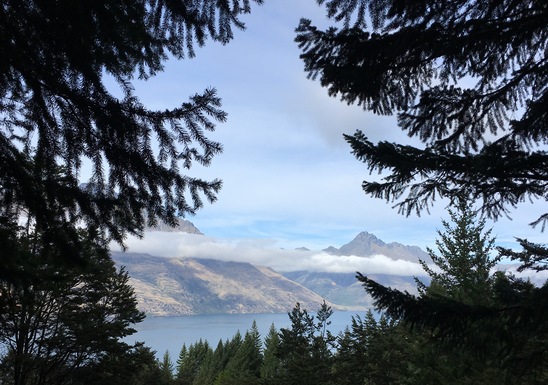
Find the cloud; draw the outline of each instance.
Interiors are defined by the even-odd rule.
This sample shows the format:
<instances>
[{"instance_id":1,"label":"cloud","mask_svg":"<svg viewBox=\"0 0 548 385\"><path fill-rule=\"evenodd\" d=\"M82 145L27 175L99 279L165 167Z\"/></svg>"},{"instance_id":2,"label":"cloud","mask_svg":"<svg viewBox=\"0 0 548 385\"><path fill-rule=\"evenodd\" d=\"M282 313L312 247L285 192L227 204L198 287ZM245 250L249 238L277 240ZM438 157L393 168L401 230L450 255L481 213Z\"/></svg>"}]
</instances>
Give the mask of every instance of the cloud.
<instances>
[{"instance_id":1,"label":"cloud","mask_svg":"<svg viewBox=\"0 0 548 385\"><path fill-rule=\"evenodd\" d=\"M543 286L548 279L548 271L535 272L531 270L527 270L520 272L518 270L518 265L514 264L506 265L502 264L497 266L497 269L505 271L506 273L514 276L517 278L527 280L529 279L534 285L539 286Z\"/></svg>"},{"instance_id":2,"label":"cloud","mask_svg":"<svg viewBox=\"0 0 548 385\"><path fill-rule=\"evenodd\" d=\"M153 231L146 233L144 239L129 237L126 243L130 252L147 253L152 255L164 257L189 257L211 259L226 261L244 262L271 267L278 272L298 271L303 270L321 272L350 273L360 272L364 274L389 274L409 276L423 276L424 272L418 263L402 260L394 260L382 255L375 255L368 257L331 255L323 251L291 250L280 248L275 241L267 239L255 239L237 240L217 239L201 235L189 234L178 232L163 232Z\"/></svg>"}]
</instances>

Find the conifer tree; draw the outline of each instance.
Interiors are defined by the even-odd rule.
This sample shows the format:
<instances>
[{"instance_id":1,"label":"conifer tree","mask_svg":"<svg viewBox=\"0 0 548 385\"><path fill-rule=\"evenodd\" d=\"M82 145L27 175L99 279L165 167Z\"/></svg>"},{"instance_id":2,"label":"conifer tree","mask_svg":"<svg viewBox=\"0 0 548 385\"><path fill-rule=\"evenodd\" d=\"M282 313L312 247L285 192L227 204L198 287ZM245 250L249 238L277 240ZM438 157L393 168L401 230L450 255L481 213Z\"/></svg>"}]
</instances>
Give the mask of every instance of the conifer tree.
<instances>
[{"instance_id":1,"label":"conifer tree","mask_svg":"<svg viewBox=\"0 0 548 385\"><path fill-rule=\"evenodd\" d=\"M269 384L278 384L280 375L281 365L280 359L278 357L278 351L280 343L280 340L278 332L274 324L271 324L269 331L264 341L264 348L263 359L260 370L261 383L266 385Z\"/></svg>"},{"instance_id":2,"label":"conifer tree","mask_svg":"<svg viewBox=\"0 0 548 385\"><path fill-rule=\"evenodd\" d=\"M177 360L177 364L176 383L182 385L192 385L201 367L206 360L206 357L210 354L211 350L208 342L201 339L199 341L189 346L188 350L184 344Z\"/></svg>"},{"instance_id":3,"label":"conifer tree","mask_svg":"<svg viewBox=\"0 0 548 385\"><path fill-rule=\"evenodd\" d=\"M329 331L325 331L324 327L332 310L324 302L320 310L326 317L320 317L318 324L314 322L314 316L310 315L306 309L301 309L300 304L296 304L292 311L288 314L291 321L291 329L282 328L279 333L280 341L278 349L278 356L281 360L282 382L289 385L326 384L331 384L331 375L332 353L330 349L336 340Z\"/></svg>"},{"instance_id":4,"label":"conifer tree","mask_svg":"<svg viewBox=\"0 0 548 385\"><path fill-rule=\"evenodd\" d=\"M230 356L226 365L215 381L215 385L227 385L231 384L238 385L248 385L259 384L260 369L262 362L262 344L255 320L253 321L251 329L246 332L242 341L235 353Z\"/></svg>"},{"instance_id":5,"label":"conifer tree","mask_svg":"<svg viewBox=\"0 0 548 385\"><path fill-rule=\"evenodd\" d=\"M548 190L546 186L548 155L543 145L548 138L548 77L547 40L548 5L545 1L525 0L521 1L505 0L488 1L450 0L405 1L387 0L317 0L326 6L327 16L341 25L322 30L306 19L301 19L296 38L309 78L320 80L330 95L380 115L397 115L399 128L422 143L418 146L382 141L375 144L361 131L345 136L357 158L365 163L371 172L384 172L381 182L374 178L362 182L364 191L372 196L394 202L401 213L423 212L439 197L454 198L465 195L478 202L483 213L494 219L507 214L509 209L527 198L548 200ZM548 214L542 214L531 223L541 224L548 220Z\"/></svg>"},{"instance_id":6,"label":"conifer tree","mask_svg":"<svg viewBox=\"0 0 548 385\"><path fill-rule=\"evenodd\" d=\"M455 210L447 210L451 219L451 223L442 219L443 231L438 230L438 237L436 243L439 255L432 248L427 248L428 253L437 270L430 268L426 261L420 260L421 265L432 281L428 287L417 280L419 291L422 295L435 294L445 296L464 303L477 305L492 303L494 278L494 269L500 260L500 255L494 256L495 248L495 238L491 237L491 230L485 230L485 219L479 218L466 200L460 200Z\"/></svg>"},{"instance_id":7,"label":"conifer tree","mask_svg":"<svg viewBox=\"0 0 548 385\"><path fill-rule=\"evenodd\" d=\"M484 217L498 219L526 199L548 201L547 174L548 154L544 148L548 135L548 61L546 57L548 40L548 3L531 0L520 1L500 0L485 2L469 1L317 0L326 7L328 17L342 25L322 30L306 19L301 19L296 38L309 77L320 81L331 95L380 115L397 115L399 128L420 144L414 145L387 141L371 142L363 130L345 137L357 159L365 163L370 172L381 172L381 179L370 178L361 184L366 194L392 202L405 215L427 211L436 198L446 198L454 204L463 197L476 204ZM512 346L512 331L527 330L543 341L548 307L544 286L528 292L519 280L501 280L512 295L494 294L503 301L496 306L470 305L449 297L424 296L419 298L384 287L366 277L358 275L378 307L397 319L404 318L407 323L437 328L455 340L467 335L467 326L477 321L499 319L498 337L507 347ZM523 268L543 269L548 255L547 247L520 239L524 252L503 250L504 254L521 261ZM548 219L548 214L540 213L530 224L543 226Z\"/></svg>"},{"instance_id":8,"label":"conifer tree","mask_svg":"<svg viewBox=\"0 0 548 385\"><path fill-rule=\"evenodd\" d=\"M173 363L170 356L169 351L166 350L163 356L161 361L159 361L159 368L161 374L159 379L157 379L158 383L164 385L171 385L174 379L173 376L173 369L174 371Z\"/></svg>"},{"instance_id":9,"label":"conifer tree","mask_svg":"<svg viewBox=\"0 0 548 385\"><path fill-rule=\"evenodd\" d=\"M203 205L203 200L214 201L221 186L221 180L206 181L183 173L197 163L207 166L222 149L222 145L209 139L206 134L227 119L219 97L213 88L196 93L173 109L153 110L142 104L136 96L132 82L134 78L146 80L161 72L166 58L182 59L195 56L195 49L210 41L226 44L233 38L233 28L243 29L242 15L250 12L252 3L260 4L263 0L236 0L172 1L136 0L77 2L66 0L52 2L8 0L0 7L0 163L0 230L7 231L21 212L31 217L37 229L55 229L51 240L79 251L73 223L82 223L121 243L127 233L141 235L146 224L154 225L159 220L173 225L177 216L193 213ZM81 184L84 166L92 170L86 184Z\"/></svg>"},{"instance_id":10,"label":"conifer tree","mask_svg":"<svg viewBox=\"0 0 548 385\"><path fill-rule=\"evenodd\" d=\"M371 384L386 384L413 383L413 374L408 370L411 360L411 337L395 320L391 320L383 314L377 322L373 314L369 309L363 320L359 315L352 317L351 324L338 338L338 348L334 359L333 374L339 384L354 384L358 383Z\"/></svg>"}]
</instances>

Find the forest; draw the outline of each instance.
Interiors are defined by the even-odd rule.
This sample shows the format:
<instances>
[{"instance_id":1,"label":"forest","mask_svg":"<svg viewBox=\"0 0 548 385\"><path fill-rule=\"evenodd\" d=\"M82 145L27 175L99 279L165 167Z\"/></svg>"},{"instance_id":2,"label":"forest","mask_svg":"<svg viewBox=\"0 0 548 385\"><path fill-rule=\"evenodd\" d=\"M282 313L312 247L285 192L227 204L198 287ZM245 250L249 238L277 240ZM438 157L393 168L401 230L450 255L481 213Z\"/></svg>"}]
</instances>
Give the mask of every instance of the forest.
<instances>
[{"instance_id":1,"label":"forest","mask_svg":"<svg viewBox=\"0 0 548 385\"><path fill-rule=\"evenodd\" d=\"M224 147L207 135L228 117L215 88L205 88L172 109L153 109L143 104L135 94L133 81L150 79L163 71L166 59L185 60L206 43L227 45L245 25L241 19L264 0L118 0L86 1L4 0L0 8L0 347L0 384L28 385L67 384L535 384L548 383L548 284L538 285L495 269L501 261L516 263L521 273L534 274L548 270L548 247L515 235L520 251L498 246L485 222L507 216L529 200L539 208L529 225L543 232L548 221L545 204L548 199L548 2L535 0L498 0L477 2L466 0L316 0L332 24L323 29L304 17L294 29L306 77L321 84L331 96L375 114L397 117L395 127L420 144L415 146L383 140L373 144L365 128L344 136L353 155L369 172L362 183L364 194L385 201L404 216L425 214L438 201L447 202L449 219L442 222L435 248L427 250L432 261L421 261L431 280L429 286L417 279L418 296L390 289L357 272L356 277L374 301L376 312L354 317L346 331L334 337L327 331L331 309L325 304L313 315L298 305L288 314L292 325L259 337L255 327L213 347L207 340L181 347L179 357L160 360L142 343L128 345L123 338L134 333L134 325L143 320L126 270L116 268L109 254L112 243L124 248L128 235L143 237L144 228L162 223L173 226L179 217L194 214L208 202L216 201L223 181L199 179L186 172L196 165L208 166ZM91 170L89 180L80 180L84 165Z\"/></svg>"}]
</instances>

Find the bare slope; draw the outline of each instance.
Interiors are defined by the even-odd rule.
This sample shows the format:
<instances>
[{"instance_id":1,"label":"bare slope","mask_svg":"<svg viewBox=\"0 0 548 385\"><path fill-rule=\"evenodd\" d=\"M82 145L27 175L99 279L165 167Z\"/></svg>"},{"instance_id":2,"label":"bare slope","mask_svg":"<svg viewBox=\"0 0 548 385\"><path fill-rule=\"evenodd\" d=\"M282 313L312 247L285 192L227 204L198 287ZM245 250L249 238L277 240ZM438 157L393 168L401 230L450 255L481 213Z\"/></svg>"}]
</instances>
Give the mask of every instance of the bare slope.
<instances>
[{"instance_id":1,"label":"bare slope","mask_svg":"<svg viewBox=\"0 0 548 385\"><path fill-rule=\"evenodd\" d=\"M140 309L150 315L161 316L230 313L278 313L290 311L297 301L306 309L317 310L323 301L321 296L267 268L244 263L188 258L168 258L156 257L144 254L113 252L113 258L118 265L125 266L131 278L130 283L135 289Z\"/></svg>"}]
</instances>

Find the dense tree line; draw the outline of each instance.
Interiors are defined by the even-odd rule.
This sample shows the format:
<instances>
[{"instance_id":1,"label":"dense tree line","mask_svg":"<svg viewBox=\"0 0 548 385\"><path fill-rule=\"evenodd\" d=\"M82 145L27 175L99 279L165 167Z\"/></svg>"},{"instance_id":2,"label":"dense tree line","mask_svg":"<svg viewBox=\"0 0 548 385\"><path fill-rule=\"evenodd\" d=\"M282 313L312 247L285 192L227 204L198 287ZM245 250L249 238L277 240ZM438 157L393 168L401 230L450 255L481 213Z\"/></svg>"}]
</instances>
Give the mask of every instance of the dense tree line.
<instances>
[{"instance_id":1,"label":"dense tree line","mask_svg":"<svg viewBox=\"0 0 548 385\"><path fill-rule=\"evenodd\" d=\"M94 235L82 230L80 243L88 246L84 251L94 267L92 271L78 267L57 269L58 258L51 256L52 266L40 263L52 250L41 246L32 232L18 240L27 254L20 279L3 282L0 300L5 311L1 316L0 342L4 348L0 357L0 384L7 384L135 384L186 385L258 384L418 384L544 384L548 379L548 362L545 351L548 333L545 321L537 319L517 319L505 309L512 303L522 304L524 300L534 301L538 290L529 282L493 269L499 257L493 254L495 238L463 200L456 210L449 210L450 221L443 221L443 230L438 232L437 250L428 249L432 261L420 261L430 277L429 286L417 279L418 297L404 294L404 306L414 303L431 311L432 325L425 325L421 317L396 318L389 312L356 314L344 331L335 336L329 331L331 309L325 302L313 315L297 303L289 314L290 327L277 330L273 324L266 336L260 336L255 323L243 335L238 332L231 339L221 340L215 346L201 340L188 346L183 345L175 362L167 351L160 360L147 348L139 344L130 347L119 339L133 332L131 325L144 317L137 309L133 292L127 283L127 272L115 269L105 247L96 243ZM454 328L435 327L437 317L447 317L447 312L463 310L455 305L463 304L475 311L466 319L454 312ZM495 316L490 311L494 306L502 310Z\"/></svg>"},{"instance_id":2,"label":"dense tree line","mask_svg":"<svg viewBox=\"0 0 548 385\"><path fill-rule=\"evenodd\" d=\"M296 37L308 76L319 79L332 95L381 115L398 114L398 127L423 144L418 147L384 141L372 143L361 130L346 137L355 156L372 171L384 172L382 181L364 180L364 192L395 203L402 213L423 212L440 196L452 202L454 227L446 225L438 244L439 254L430 253L437 270L423 264L433 281L428 287L419 281L418 297L384 287L362 275L357 276L384 315L378 320L369 312L363 319L356 316L346 331L335 338L326 329L331 311L325 304L314 317L297 305L289 315L292 328L270 331L263 344L255 328L213 347L203 341L182 349L175 366L167 353L160 362L142 345L129 346L120 340L133 332L131 325L142 319L125 271L115 269L108 253L108 241L122 242L126 233L141 235L145 225L161 220L173 225L176 216L196 212L205 200L214 201L221 186L220 180L207 181L184 174L196 162L207 166L223 147L205 135L227 118L215 89L203 90L171 110L151 110L140 103L132 87L132 78L149 79L159 72L168 56L183 59L209 39L224 44L233 38L232 28L244 28L240 15L250 12L251 0L160 1L150 0L76 2L72 1L5 0L0 8L0 367L0 384L259 384L358 383L375 384L543 384L548 381L547 336L548 285L537 287L525 280L493 271L492 239L466 206L472 201L485 216L496 219L526 199L548 200L547 186L548 90L548 2L531 0L463 1L317 0L342 27L321 30L303 18ZM499 255L519 260L522 269L547 269L548 248L519 238L523 251L498 249ZM123 96L118 98L105 86L107 78L114 80ZM79 178L85 163L91 166L91 178L83 185ZM545 226L548 214L542 212L531 224Z\"/></svg>"}]
</instances>

